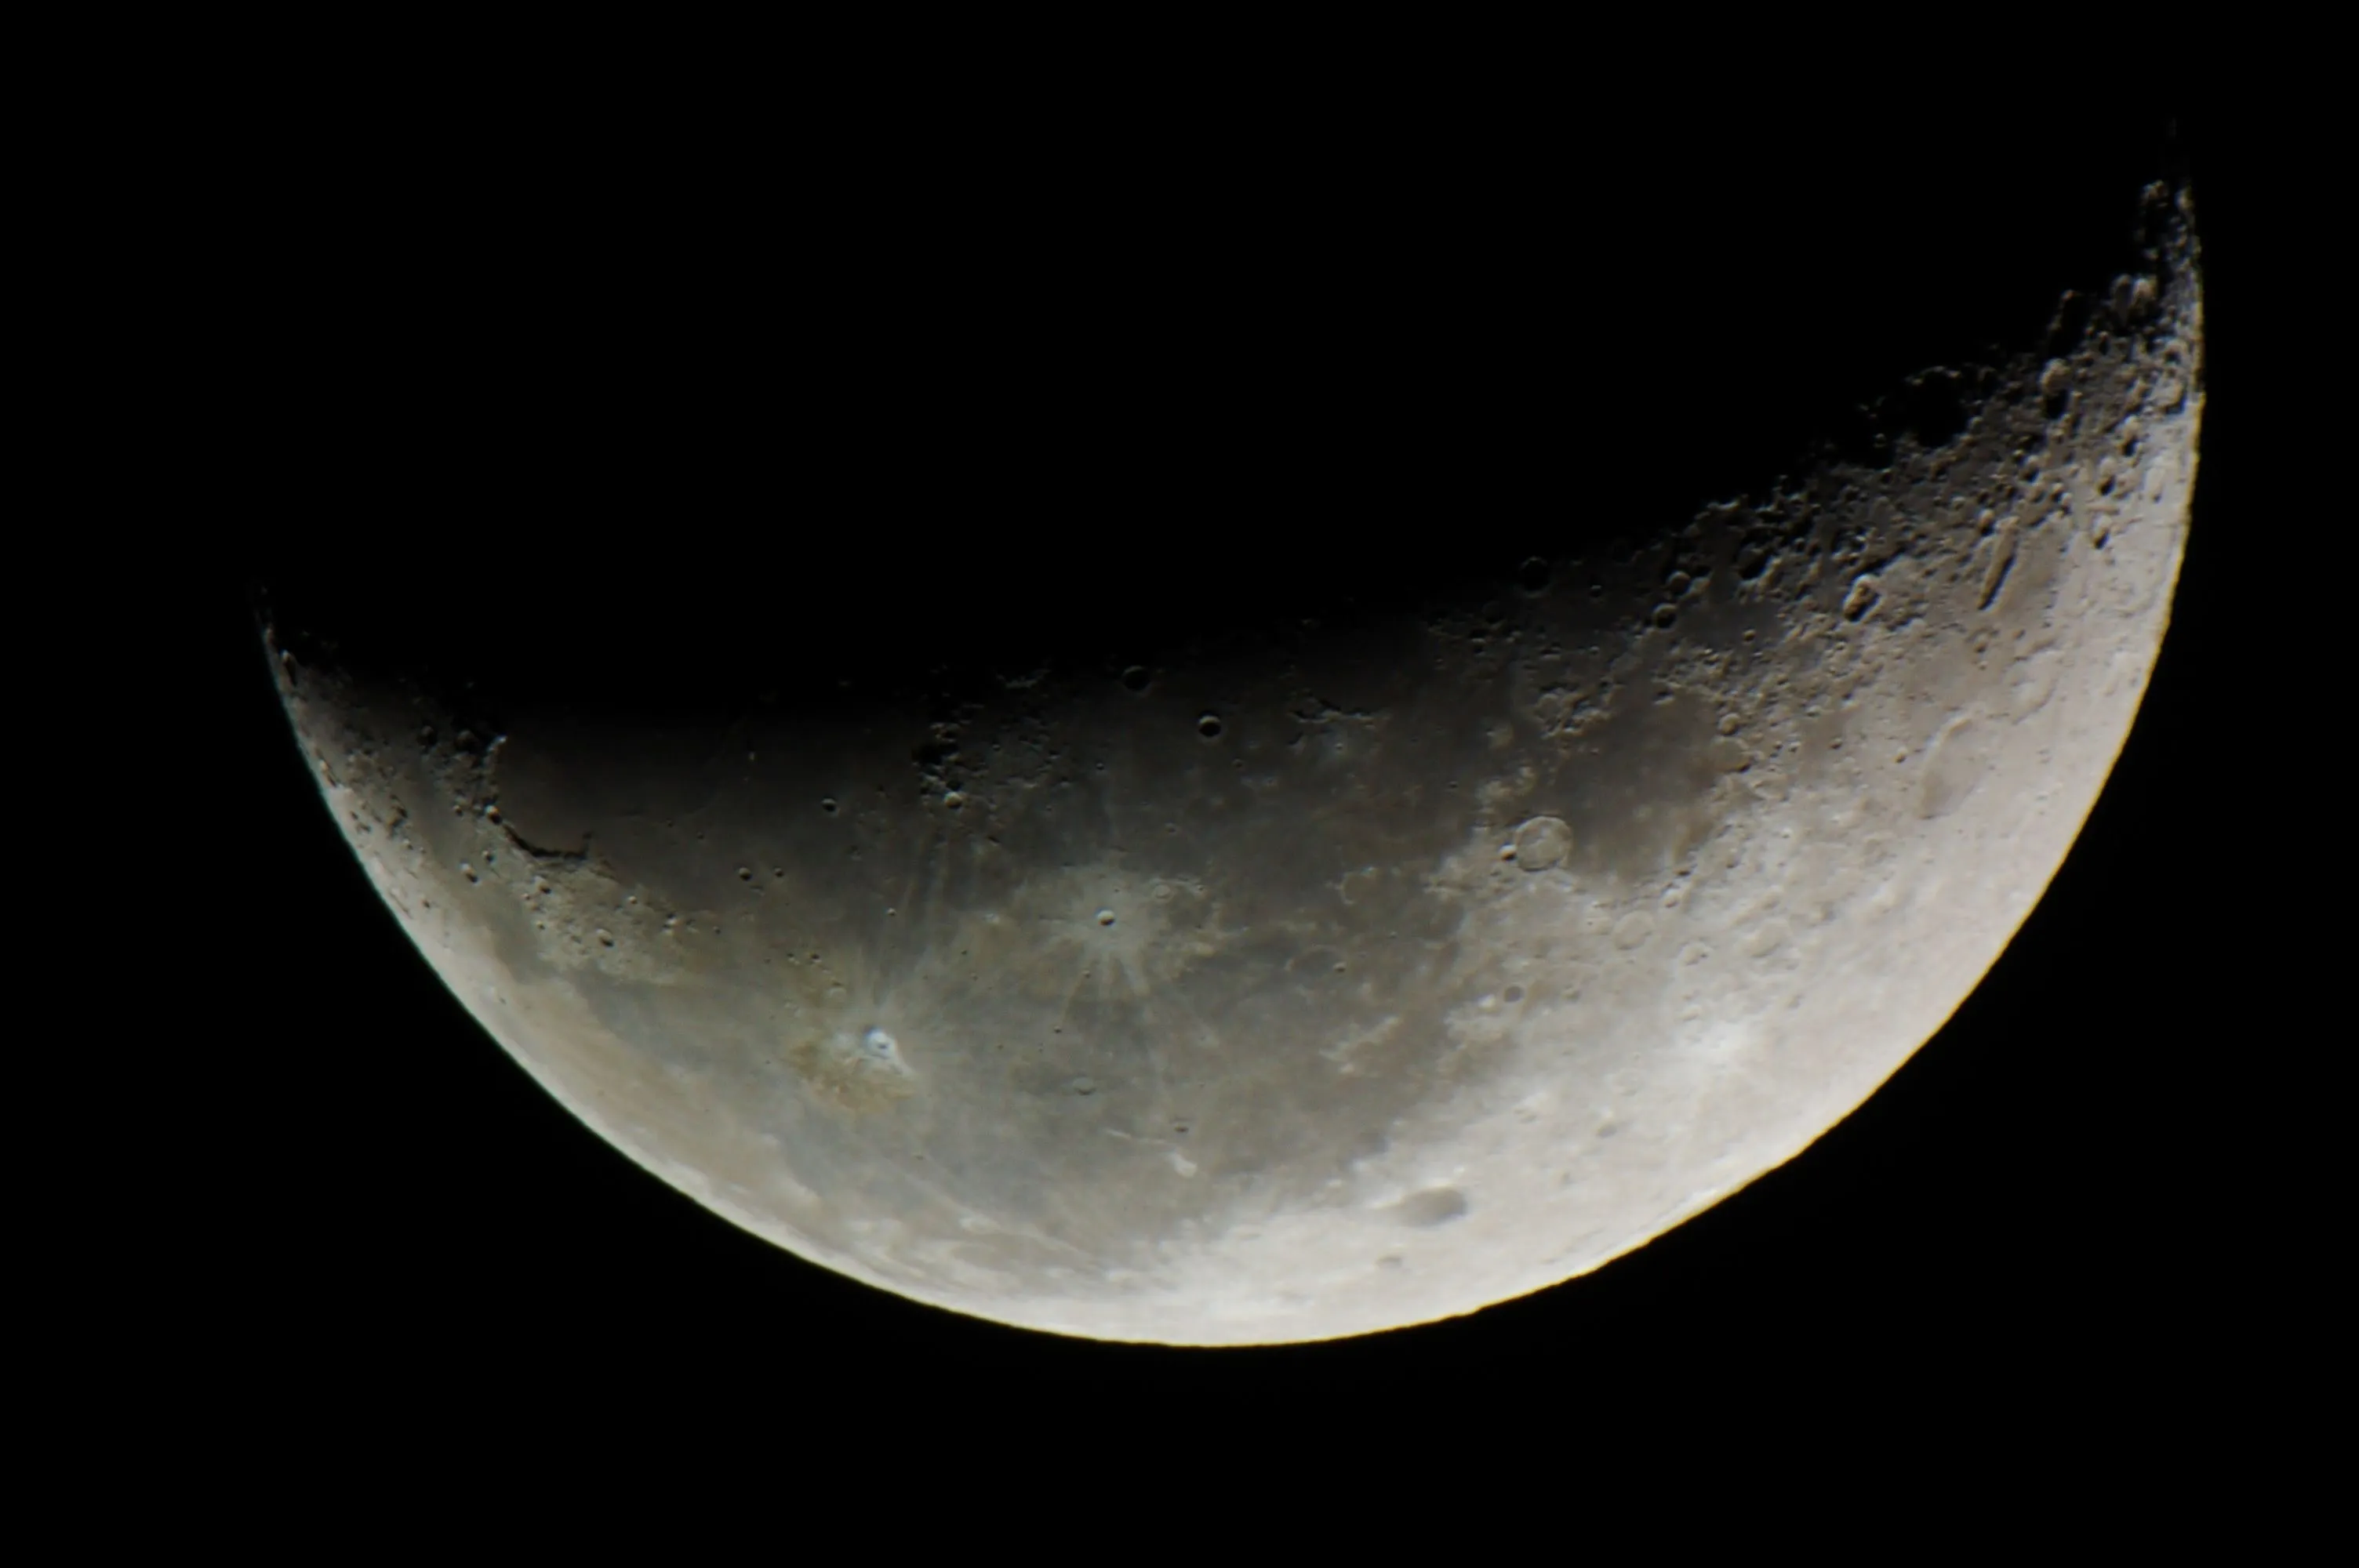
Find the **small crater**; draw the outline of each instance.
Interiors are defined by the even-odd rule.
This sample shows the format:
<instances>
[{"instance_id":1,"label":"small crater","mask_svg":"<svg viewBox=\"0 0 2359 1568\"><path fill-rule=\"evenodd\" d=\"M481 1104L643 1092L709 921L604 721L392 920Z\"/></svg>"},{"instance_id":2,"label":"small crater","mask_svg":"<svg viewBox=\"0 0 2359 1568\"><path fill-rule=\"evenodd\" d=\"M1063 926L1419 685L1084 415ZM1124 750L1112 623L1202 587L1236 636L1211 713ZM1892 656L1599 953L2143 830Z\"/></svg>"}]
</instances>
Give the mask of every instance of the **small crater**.
<instances>
[{"instance_id":1,"label":"small crater","mask_svg":"<svg viewBox=\"0 0 2359 1568\"><path fill-rule=\"evenodd\" d=\"M2061 359L2050 359L2043 368L2038 384L2043 416L2050 419L2058 418L2065 412L2071 398L2071 370Z\"/></svg>"},{"instance_id":2,"label":"small crater","mask_svg":"<svg viewBox=\"0 0 2359 1568\"><path fill-rule=\"evenodd\" d=\"M1097 912L1095 918L1098 925L1103 927L1112 926L1116 921L1116 914L1110 909L1102 909Z\"/></svg>"},{"instance_id":3,"label":"small crater","mask_svg":"<svg viewBox=\"0 0 2359 1568\"><path fill-rule=\"evenodd\" d=\"M1199 717L1196 726L1199 735L1207 740L1217 739L1223 731L1223 723L1216 713L1207 712Z\"/></svg>"},{"instance_id":4,"label":"small crater","mask_svg":"<svg viewBox=\"0 0 2359 1568\"><path fill-rule=\"evenodd\" d=\"M1143 665L1133 665L1125 669L1120 678L1124 688L1135 694L1143 694L1148 687L1151 682L1150 672Z\"/></svg>"},{"instance_id":5,"label":"small crater","mask_svg":"<svg viewBox=\"0 0 2359 1568\"><path fill-rule=\"evenodd\" d=\"M1678 612L1675 607L1668 603L1656 605L1650 616L1652 624L1658 629L1669 630L1676 622Z\"/></svg>"},{"instance_id":6,"label":"small crater","mask_svg":"<svg viewBox=\"0 0 2359 1568\"><path fill-rule=\"evenodd\" d=\"M1511 841L1512 858L1520 870L1534 874L1561 863L1573 847L1573 836L1569 826L1560 818L1543 816L1530 818L1517 827Z\"/></svg>"},{"instance_id":7,"label":"small crater","mask_svg":"<svg viewBox=\"0 0 2359 1568\"><path fill-rule=\"evenodd\" d=\"M1548 562L1535 556L1527 559L1519 565L1515 573L1516 585L1524 592L1530 595L1538 595L1544 592L1549 585L1551 574Z\"/></svg>"},{"instance_id":8,"label":"small crater","mask_svg":"<svg viewBox=\"0 0 2359 1568\"><path fill-rule=\"evenodd\" d=\"M1463 1194L1454 1187L1443 1186L1411 1195L1396 1206L1398 1216L1405 1224L1420 1228L1431 1228L1461 1219L1468 1211L1469 1204Z\"/></svg>"},{"instance_id":9,"label":"small crater","mask_svg":"<svg viewBox=\"0 0 2359 1568\"><path fill-rule=\"evenodd\" d=\"M824 1040L806 1039L790 1044L784 1054L787 1062L816 1097L845 1110L861 1113L878 1112L914 1092L916 1085L894 1036L881 1028L871 1027L856 1037L842 1033Z\"/></svg>"},{"instance_id":10,"label":"small crater","mask_svg":"<svg viewBox=\"0 0 2359 1568\"><path fill-rule=\"evenodd\" d=\"M832 796L822 798L820 804L823 813L832 816L838 812L838 803Z\"/></svg>"},{"instance_id":11,"label":"small crater","mask_svg":"<svg viewBox=\"0 0 2359 1568\"><path fill-rule=\"evenodd\" d=\"M2004 589L2016 558L2017 546L2015 536L2010 529L1998 547L1985 579L1978 607L1985 612L1990 610Z\"/></svg>"},{"instance_id":12,"label":"small crater","mask_svg":"<svg viewBox=\"0 0 2359 1568\"><path fill-rule=\"evenodd\" d=\"M1925 752L1918 809L1920 818L1937 819L1955 810L1978 784L1986 767L1988 734L1969 716L1949 725Z\"/></svg>"},{"instance_id":13,"label":"small crater","mask_svg":"<svg viewBox=\"0 0 2359 1568\"><path fill-rule=\"evenodd\" d=\"M1635 950L1645 944L1653 935L1656 925L1653 916L1646 911L1635 911L1622 917L1612 929L1612 940L1616 947L1625 951Z\"/></svg>"}]
</instances>

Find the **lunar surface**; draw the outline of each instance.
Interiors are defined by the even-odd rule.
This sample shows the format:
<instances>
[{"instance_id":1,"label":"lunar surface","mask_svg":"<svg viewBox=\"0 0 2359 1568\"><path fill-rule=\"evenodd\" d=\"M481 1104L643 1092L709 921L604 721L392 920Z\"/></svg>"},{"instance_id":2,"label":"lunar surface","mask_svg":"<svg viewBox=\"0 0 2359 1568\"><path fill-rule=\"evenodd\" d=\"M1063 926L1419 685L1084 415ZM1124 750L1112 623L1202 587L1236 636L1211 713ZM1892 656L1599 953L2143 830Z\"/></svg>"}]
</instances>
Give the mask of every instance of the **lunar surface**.
<instances>
[{"instance_id":1,"label":"lunar surface","mask_svg":"<svg viewBox=\"0 0 2359 1568\"><path fill-rule=\"evenodd\" d=\"M691 733L650 720L627 746L554 713L483 731L451 690L342 663L322 629L266 608L264 631L290 719L338 824L416 946L498 1043L577 1117L664 1181L778 1247L889 1292L1010 1325L1096 1338L1205 1345L1321 1340L1459 1315L1593 1271L1794 1156L1871 1095L1973 989L2043 892L2097 796L2131 724L2168 621L2196 467L2201 332L2194 244L2181 197L2149 191L2143 266L2091 300L2055 356L1927 373L1911 391L1955 408L1951 429L1837 460L1619 549L1529 562L1489 597L1345 634L1304 625L1267 654L1180 654L1102 669L1008 673L970 700L814 710L762 702Z\"/></svg>"}]
</instances>

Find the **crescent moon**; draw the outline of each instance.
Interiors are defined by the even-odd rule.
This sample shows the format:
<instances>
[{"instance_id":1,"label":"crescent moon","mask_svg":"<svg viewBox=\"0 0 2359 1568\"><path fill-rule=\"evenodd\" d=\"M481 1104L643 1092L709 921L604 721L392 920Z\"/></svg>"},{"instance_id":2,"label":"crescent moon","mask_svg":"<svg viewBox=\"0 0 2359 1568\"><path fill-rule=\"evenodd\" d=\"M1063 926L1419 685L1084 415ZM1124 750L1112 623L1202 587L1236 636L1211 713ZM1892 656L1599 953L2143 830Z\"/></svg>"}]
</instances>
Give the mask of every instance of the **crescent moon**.
<instances>
[{"instance_id":1,"label":"crescent moon","mask_svg":"<svg viewBox=\"0 0 2359 1568\"><path fill-rule=\"evenodd\" d=\"M493 1037L577 1117L658 1177L756 1235L876 1288L1001 1323L1092 1338L1209 1346L1325 1340L1469 1314L1599 1268L1791 1158L1873 1094L1980 981L2058 869L2122 748L2168 623L2196 470L2202 331L2195 243L2183 196L2150 190L2145 256L2061 351L1920 377L1959 410L1954 430L1813 470L1624 551L1529 561L1496 595L1371 628L1306 628L1271 653L1182 654L1101 672L1013 674L965 706L758 710L692 737L652 727L625 741L554 718L481 734L433 684L379 678L281 618L265 630L288 716L338 824L416 946Z\"/></svg>"}]
</instances>

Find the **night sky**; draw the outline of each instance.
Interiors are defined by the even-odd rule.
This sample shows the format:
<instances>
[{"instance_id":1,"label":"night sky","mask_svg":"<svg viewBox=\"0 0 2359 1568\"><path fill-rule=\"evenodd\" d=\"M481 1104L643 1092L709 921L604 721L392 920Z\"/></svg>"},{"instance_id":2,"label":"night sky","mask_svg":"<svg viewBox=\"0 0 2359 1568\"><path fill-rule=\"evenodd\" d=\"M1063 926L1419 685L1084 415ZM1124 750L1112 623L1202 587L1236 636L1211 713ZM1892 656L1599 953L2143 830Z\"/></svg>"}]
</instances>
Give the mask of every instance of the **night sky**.
<instances>
[{"instance_id":1,"label":"night sky","mask_svg":"<svg viewBox=\"0 0 2359 1568\"><path fill-rule=\"evenodd\" d=\"M301 1399L444 1379L495 1390L589 1373L633 1389L795 1400L858 1360L937 1377L1070 1378L1141 1400L1475 1379L1580 1408L1640 1397L1657 1373L1734 1390L1774 1379L1907 1390L2030 1365L2142 1387L2157 1336L2198 1348L2225 1304L2273 1288L2230 1156L2243 1118L2263 1022L2215 1023L2223 990L2260 981L2226 939L2276 827L2242 806L2269 739L2249 699L2255 586L2273 572L2268 312L2284 308L2257 168L2275 156L2266 132L2089 109L1994 131L1886 109L1861 120L1734 106L1643 122L1539 114L1453 139L1309 135L1290 156L1180 141L1088 163L936 148L890 200L796 175L758 218L678 179L642 207L628 178L512 200L495 173L323 209L311 265L255 294L312 326L260 335L287 388L268 407L274 462L212 451L197 477L243 483L243 524L191 604L184 663L205 724L204 839L234 871L189 919L236 1048L183 1071L207 1128L184 1171L212 1326L189 1337ZM254 576L361 586L375 626L535 670L594 666L639 695L759 649L875 646L878 661L979 658L1006 643L1076 659L1313 603L1368 609L1510 568L1535 547L1644 532L1795 469L1811 438L1866 439L1868 403L1912 369L2037 342L2060 288L2103 287L2120 259L2141 178L2189 172L2205 254L2207 397L2193 528L2170 632L2130 742L2077 847L2017 939L1946 1027L1872 1101L1796 1161L1600 1273L1467 1319L1327 1346L1190 1352L1063 1340L954 1316L859 1286L742 1233L643 1173L560 1109L481 1031L399 933L323 809L277 705L245 589Z\"/></svg>"}]
</instances>

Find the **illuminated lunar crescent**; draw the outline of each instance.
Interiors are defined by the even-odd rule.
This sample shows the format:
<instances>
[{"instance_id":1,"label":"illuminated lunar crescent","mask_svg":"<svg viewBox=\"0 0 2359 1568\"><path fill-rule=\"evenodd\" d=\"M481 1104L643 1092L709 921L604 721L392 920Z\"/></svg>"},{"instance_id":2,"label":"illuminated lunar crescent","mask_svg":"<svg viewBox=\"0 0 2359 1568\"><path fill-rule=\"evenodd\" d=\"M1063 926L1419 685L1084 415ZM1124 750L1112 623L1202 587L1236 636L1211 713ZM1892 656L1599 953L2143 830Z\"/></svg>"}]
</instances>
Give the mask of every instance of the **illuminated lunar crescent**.
<instances>
[{"instance_id":1,"label":"illuminated lunar crescent","mask_svg":"<svg viewBox=\"0 0 2359 1568\"><path fill-rule=\"evenodd\" d=\"M679 767L550 726L473 737L424 688L364 680L279 623L267 628L288 709L339 825L419 949L487 1030L564 1106L650 1171L752 1233L875 1287L1013 1325L1117 1340L1242 1345L1346 1336L1469 1313L1596 1269L1794 1156L1871 1095L1975 987L2057 871L2124 742L2166 627L2195 478L2201 331L2192 241L2180 200L2155 191L2145 270L2119 280L2062 356L1946 373L1962 426L1932 447L1904 438L1879 466L1829 461L1764 499L1718 506L1617 559L1538 561L1492 600L1332 650L1310 635L1287 657L1014 682L953 717L880 708L842 725L755 714Z\"/></svg>"}]
</instances>

